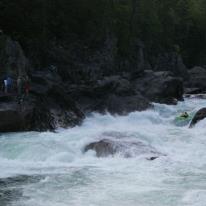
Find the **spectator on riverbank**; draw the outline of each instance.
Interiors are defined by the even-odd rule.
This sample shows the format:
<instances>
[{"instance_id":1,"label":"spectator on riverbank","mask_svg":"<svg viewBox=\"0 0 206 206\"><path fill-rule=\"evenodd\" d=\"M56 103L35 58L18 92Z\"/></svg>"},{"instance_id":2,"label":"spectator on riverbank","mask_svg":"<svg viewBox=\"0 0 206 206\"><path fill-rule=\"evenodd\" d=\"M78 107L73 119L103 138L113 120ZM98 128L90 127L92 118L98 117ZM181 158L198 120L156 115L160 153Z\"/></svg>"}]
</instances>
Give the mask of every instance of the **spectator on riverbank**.
<instances>
[{"instance_id":1,"label":"spectator on riverbank","mask_svg":"<svg viewBox=\"0 0 206 206\"><path fill-rule=\"evenodd\" d=\"M7 78L7 92L11 92L13 88L13 81L11 77L9 75Z\"/></svg>"},{"instance_id":2,"label":"spectator on riverbank","mask_svg":"<svg viewBox=\"0 0 206 206\"><path fill-rule=\"evenodd\" d=\"M22 78L20 75L17 80L17 93L20 98L22 95L22 84L23 86Z\"/></svg>"},{"instance_id":3,"label":"spectator on riverbank","mask_svg":"<svg viewBox=\"0 0 206 206\"><path fill-rule=\"evenodd\" d=\"M30 77L26 76L25 84L24 85L25 93L26 97L28 97L30 89L30 83L29 78Z\"/></svg>"},{"instance_id":4,"label":"spectator on riverbank","mask_svg":"<svg viewBox=\"0 0 206 206\"><path fill-rule=\"evenodd\" d=\"M4 78L4 93L8 93L8 82L7 78Z\"/></svg>"}]
</instances>

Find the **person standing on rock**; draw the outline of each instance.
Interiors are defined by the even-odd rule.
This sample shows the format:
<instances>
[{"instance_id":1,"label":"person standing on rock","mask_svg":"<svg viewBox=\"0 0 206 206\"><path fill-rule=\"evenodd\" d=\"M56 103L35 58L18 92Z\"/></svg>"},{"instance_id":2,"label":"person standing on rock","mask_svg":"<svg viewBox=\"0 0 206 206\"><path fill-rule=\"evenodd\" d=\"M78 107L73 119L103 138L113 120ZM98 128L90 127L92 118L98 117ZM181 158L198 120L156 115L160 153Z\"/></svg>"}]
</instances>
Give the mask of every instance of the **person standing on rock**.
<instances>
[{"instance_id":1,"label":"person standing on rock","mask_svg":"<svg viewBox=\"0 0 206 206\"><path fill-rule=\"evenodd\" d=\"M21 103L22 99L22 89L23 83L22 78L20 75L17 80L17 90L18 98L18 102Z\"/></svg>"},{"instance_id":2,"label":"person standing on rock","mask_svg":"<svg viewBox=\"0 0 206 206\"><path fill-rule=\"evenodd\" d=\"M8 93L8 81L6 77L4 80L4 92L7 93Z\"/></svg>"},{"instance_id":3,"label":"person standing on rock","mask_svg":"<svg viewBox=\"0 0 206 206\"><path fill-rule=\"evenodd\" d=\"M7 79L7 86L8 92L11 92L12 88L12 78L8 76Z\"/></svg>"},{"instance_id":4,"label":"person standing on rock","mask_svg":"<svg viewBox=\"0 0 206 206\"><path fill-rule=\"evenodd\" d=\"M19 96L23 95L22 94L22 79L20 75L17 80L17 91Z\"/></svg>"},{"instance_id":5,"label":"person standing on rock","mask_svg":"<svg viewBox=\"0 0 206 206\"><path fill-rule=\"evenodd\" d=\"M26 76L26 79L24 87L25 91L26 98L27 97L28 97L30 89L30 85L29 78L30 77Z\"/></svg>"}]
</instances>

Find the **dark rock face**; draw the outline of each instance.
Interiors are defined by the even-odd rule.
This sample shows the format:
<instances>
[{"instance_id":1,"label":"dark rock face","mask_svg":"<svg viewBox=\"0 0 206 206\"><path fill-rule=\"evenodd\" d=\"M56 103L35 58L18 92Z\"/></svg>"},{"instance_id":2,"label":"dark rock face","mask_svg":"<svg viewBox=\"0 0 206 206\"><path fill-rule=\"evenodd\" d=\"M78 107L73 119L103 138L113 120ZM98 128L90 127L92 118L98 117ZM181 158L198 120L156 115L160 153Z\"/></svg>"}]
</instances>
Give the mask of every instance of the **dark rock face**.
<instances>
[{"instance_id":1,"label":"dark rock face","mask_svg":"<svg viewBox=\"0 0 206 206\"><path fill-rule=\"evenodd\" d=\"M28 60L25 56L23 51L19 43L10 39L10 38L4 35L1 35L0 38L0 67L3 68L0 73L0 75L11 75L17 77L15 76L21 75L25 75L28 70L29 66L29 64Z\"/></svg>"},{"instance_id":2,"label":"dark rock face","mask_svg":"<svg viewBox=\"0 0 206 206\"><path fill-rule=\"evenodd\" d=\"M7 106L6 104L7 108L2 110L0 110L0 131L3 132L11 132L16 131L23 130L24 126L24 122L23 115L19 113L16 107L18 106L16 105L11 105L14 107L8 107L8 103ZM1 107L4 107L6 105L1 105Z\"/></svg>"},{"instance_id":3,"label":"dark rock face","mask_svg":"<svg viewBox=\"0 0 206 206\"><path fill-rule=\"evenodd\" d=\"M183 83L181 78L174 77L171 72L167 72L161 71L163 72L144 71L146 72L139 78L134 81L134 87L143 94L151 101L157 102L161 103L172 104L176 103L177 100L182 100L183 90Z\"/></svg>"},{"instance_id":4,"label":"dark rock face","mask_svg":"<svg viewBox=\"0 0 206 206\"><path fill-rule=\"evenodd\" d=\"M70 91L71 96L79 103L83 111L90 112L94 111L99 112L103 112L107 111L113 114L118 114L122 115L127 114L134 111L141 111L147 109L151 106L148 100L133 88L131 83L126 79L119 76L110 76L98 81L93 84L95 85L88 86L84 85L81 87L77 87Z\"/></svg>"},{"instance_id":5,"label":"dark rock face","mask_svg":"<svg viewBox=\"0 0 206 206\"><path fill-rule=\"evenodd\" d=\"M115 95L112 95L108 98L107 99L104 106L107 110L109 112L113 114L116 114L125 115L131 112L138 111L142 111L152 107L147 99L142 96L143 95L137 94L139 95L128 96L124 97Z\"/></svg>"},{"instance_id":6,"label":"dark rock face","mask_svg":"<svg viewBox=\"0 0 206 206\"><path fill-rule=\"evenodd\" d=\"M173 76L173 72L177 75L178 71L184 78L186 75L184 66L180 56L173 54L160 57L156 64L156 72L149 70L144 70L152 68L145 53L145 47L143 43L138 40L131 47L131 55L126 59L120 59L116 53L117 41L114 36L108 34L103 43L97 49L86 48L82 49L81 43L77 42L67 47L51 44L48 52L45 58L45 62L51 62L51 65L40 70L32 68L19 43L12 40L4 35L0 35L0 67L3 68L0 72L0 78L4 78L5 75L11 75L15 81L19 75L24 76L28 75L31 81L31 88L30 93L21 106L17 104L17 95L11 96L0 95L0 116L2 112L2 124L0 121L0 131L19 131L36 130L40 131L47 130L53 130L58 127L70 127L81 123L85 113L94 111L103 113L108 111L112 114L125 115L134 111L140 111L151 108L150 101L173 104L178 100L182 100L183 87L181 78ZM36 62L33 66L41 62ZM4 104L7 104L7 109ZM163 72L158 70L164 70Z\"/></svg>"},{"instance_id":7,"label":"dark rock face","mask_svg":"<svg viewBox=\"0 0 206 206\"><path fill-rule=\"evenodd\" d=\"M58 127L71 127L81 123L84 115L77 106L75 102L68 96L64 88L61 77L54 71L49 70L41 71L32 71L27 58L26 58L22 49L18 42L12 40L8 37L4 35L0 35L0 68L1 66L0 76L1 82L7 75L14 79L13 85L14 89L13 93L6 94L0 91L0 132L9 132L38 130L37 131L54 130ZM30 96L23 98L25 100L20 104L17 103L17 91L15 83L18 76L25 76L30 74L31 84Z\"/></svg>"},{"instance_id":8,"label":"dark rock face","mask_svg":"<svg viewBox=\"0 0 206 206\"><path fill-rule=\"evenodd\" d=\"M64 127L62 128L71 127L81 123L82 119L84 119L84 115L81 111L77 106L75 102L70 98L62 84L62 81L58 74L50 72L51 71L40 71L36 73L35 72L32 76L33 84L31 91L31 93L35 99L39 98L38 104L37 108L41 108L49 114L49 115L46 122L50 122L49 124L49 128ZM37 116L41 117L39 112L37 109Z\"/></svg>"},{"instance_id":9,"label":"dark rock face","mask_svg":"<svg viewBox=\"0 0 206 206\"><path fill-rule=\"evenodd\" d=\"M184 92L186 96L196 95L201 93L202 91L202 89L198 88L186 88L188 87L184 88Z\"/></svg>"},{"instance_id":10,"label":"dark rock face","mask_svg":"<svg viewBox=\"0 0 206 206\"><path fill-rule=\"evenodd\" d=\"M40 72L34 73L34 76L31 76L32 82L32 88L28 97L25 97L25 100L20 104L17 103L17 96L0 96L0 132L32 131L38 131L53 130L59 127L72 127L76 125L81 123L82 119L84 119L84 115L79 109L74 101L69 97L64 89L60 85L61 80L59 76L48 71Z\"/></svg>"},{"instance_id":11,"label":"dark rock face","mask_svg":"<svg viewBox=\"0 0 206 206\"><path fill-rule=\"evenodd\" d=\"M52 131L58 127L71 127L81 123L81 122L84 117L83 113L81 113L73 102L66 106L61 106L53 99L46 97L47 98L30 97L30 99L24 102L20 105L15 101L8 102L0 104L0 131L3 132L31 131L41 131L50 130ZM63 99L59 98L63 105L67 103ZM74 104L71 106L69 105Z\"/></svg>"},{"instance_id":12,"label":"dark rock face","mask_svg":"<svg viewBox=\"0 0 206 206\"><path fill-rule=\"evenodd\" d=\"M105 157L112 156L116 154L120 154L122 156L126 158L142 155L146 154L146 155L149 160L153 160L159 157L160 156L162 156L162 154L155 150L155 149L140 142L134 141L118 140L104 139L99 141L88 144L84 149L84 152L91 150L95 151L97 157Z\"/></svg>"},{"instance_id":13,"label":"dark rock face","mask_svg":"<svg viewBox=\"0 0 206 206\"><path fill-rule=\"evenodd\" d=\"M201 109L196 113L191 122L189 127L191 128L195 126L197 123L205 118L206 118L206 108L203 108Z\"/></svg>"},{"instance_id":14,"label":"dark rock face","mask_svg":"<svg viewBox=\"0 0 206 206\"><path fill-rule=\"evenodd\" d=\"M117 148L115 148L110 140L100 140L102 141L92 143L88 145L84 148L84 152L86 152L90 150L94 150L96 153L97 157L106 157L110 155L114 155L117 151Z\"/></svg>"},{"instance_id":15,"label":"dark rock face","mask_svg":"<svg viewBox=\"0 0 206 206\"><path fill-rule=\"evenodd\" d=\"M189 71L189 76L190 76L189 80L185 83L185 87L190 88L196 88L196 91L197 89L199 93L201 92L205 92L206 90L206 69L202 67L195 67L190 70Z\"/></svg>"},{"instance_id":16,"label":"dark rock face","mask_svg":"<svg viewBox=\"0 0 206 206\"><path fill-rule=\"evenodd\" d=\"M188 71L186 67L183 62L182 57L178 54L174 52L169 52L171 53L167 53L161 54L159 55L156 61L156 64L154 70L157 71L168 71L172 72L175 76L179 76L185 79L186 78L188 77Z\"/></svg>"}]
</instances>

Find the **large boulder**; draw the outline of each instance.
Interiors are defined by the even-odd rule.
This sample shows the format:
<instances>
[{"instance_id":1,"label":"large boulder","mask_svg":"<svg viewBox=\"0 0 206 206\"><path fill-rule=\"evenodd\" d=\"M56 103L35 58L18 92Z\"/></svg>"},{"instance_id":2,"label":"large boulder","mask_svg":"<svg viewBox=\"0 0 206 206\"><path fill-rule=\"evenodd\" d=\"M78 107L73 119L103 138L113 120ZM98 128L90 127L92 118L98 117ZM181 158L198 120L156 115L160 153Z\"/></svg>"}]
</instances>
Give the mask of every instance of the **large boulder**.
<instances>
[{"instance_id":1,"label":"large boulder","mask_svg":"<svg viewBox=\"0 0 206 206\"><path fill-rule=\"evenodd\" d=\"M53 124L53 119L48 110L44 108L39 107L39 105L25 103L24 105L20 105L15 102L8 102L6 103L1 103L0 106L0 132L10 132L25 131L36 130L40 131L47 130L51 130L55 128Z\"/></svg>"},{"instance_id":2,"label":"large boulder","mask_svg":"<svg viewBox=\"0 0 206 206\"><path fill-rule=\"evenodd\" d=\"M181 78L176 77L175 78L171 72L164 71L156 72L150 71L152 70L146 70L143 75L134 81L134 88L146 97L151 101L162 103L171 104L173 104L177 102L177 100L182 100L183 98L183 82Z\"/></svg>"},{"instance_id":3,"label":"large boulder","mask_svg":"<svg viewBox=\"0 0 206 206\"><path fill-rule=\"evenodd\" d=\"M135 91L132 85L128 79L118 76L109 76L111 77L106 77L99 81L89 85L90 84L86 85L71 87L68 89L70 94L79 104L83 111L88 112L94 111L103 113L107 111L114 114L124 115L134 111L141 111L147 109L151 106L148 100L139 93Z\"/></svg>"},{"instance_id":4,"label":"large boulder","mask_svg":"<svg viewBox=\"0 0 206 206\"><path fill-rule=\"evenodd\" d=\"M84 115L81 111L76 104L67 93L64 88L61 84L61 78L57 74L46 71L38 71L31 76L32 83L31 86L31 90L29 96L24 98L24 101L19 104L17 102L17 96L0 96L0 132L32 131L37 131L54 130L58 127L62 127L64 128L76 126L78 123L79 125L84 118Z\"/></svg>"},{"instance_id":5,"label":"large boulder","mask_svg":"<svg viewBox=\"0 0 206 206\"><path fill-rule=\"evenodd\" d=\"M81 111L73 100L67 93L62 83L62 80L60 76L55 72L50 71L46 70L47 71L42 71L34 72L31 77L32 81L31 95L36 99L38 99L38 97L41 101L41 105L47 109L54 120L55 127L65 127L63 128L74 126L80 123L81 123L82 119L84 119L84 115L82 111Z\"/></svg>"},{"instance_id":6,"label":"large boulder","mask_svg":"<svg viewBox=\"0 0 206 206\"><path fill-rule=\"evenodd\" d=\"M206 108L203 108L201 109L196 113L191 122L189 127L191 128L195 126L198 122L206 118Z\"/></svg>"},{"instance_id":7,"label":"large boulder","mask_svg":"<svg viewBox=\"0 0 206 206\"><path fill-rule=\"evenodd\" d=\"M0 107L0 132L10 132L23 131L24 129L24 119L22 113L20 112L20 108L18 111L17 106L16 104L9 105L7 104L1 104Z\"/></svg>"},{"instance_id":8,"label":"large boulder","mask_svg":"<svg viewBox=\"0 0 206 206\"><path fill-rule=\"evenodd\" d=\"M105 77L101 80L98 80L95 87L95 91L104 94L105 92L108 93L112 94L121 95L122 96L135 94L135 93L133 89L131 84L128 79L118 75L114 76L109 76Z\"/></svg>"},{"instance_id":9,"label":"large boulder","mask_svg":"<svg viewBox=\"0 0 206 206\"><path fill-rule=\"evenodd\" d=\"M103 102L103 111L106 110L112 114L116 114L125 115L131 112L138 111L142 111L152 107L152 106L147 99L140 94L136 94L138 95L126 96L111 95L104 101ZM99 108L101 108L100 106Z\"/></svg>"},{"instance_id":10,"label":"large boulder","mask_svg":"<svg viewBox=\"0 0 206 206\"><path fill-rule=\"evenodd\" d=\"M84 117L83 113L81 113L75 105L71 106L61 106L51 98L32 98L32 99L24 101L21 105L17 104L18 103L13 101L11 102L0 103L0 132L6 132L29 131L44 131L48 130L52 131L59 127L67 128L68 127L72 127L76 125L81 123L81 122Z\"/></svg>"},{"instance_id":11,"label":"large boulder","mask_svg":"<svg viewBox=\"0 0 206 206\"><path fill-rule=\"evenodd\" d=\"M196 89L199 93L204 92L206 91L206 69L202 67L197 66L195 67L190 70L189 71L189 77L190 77L187 82L186 80L185 87L190 88L196 88ZM196 91L195 93L197 93Z\"/></svg>"},{"instance_id":12,"label":"large boulder","mask_svg":"<svg viewBox=\"0 0 206 206\"><path fill-rule=\"evenodd\" d=\"M186 87L184 89L184 93L186 97L189 97L193 95L197 95L201 94L202 90L203 89L192 87L187 87L187 84L185 84Z\"/></svg>"},{"instance_id":13,"label":"large boulder","mask_svg":"<svg viewBox=\"0 0 206 206\"><path fill-rule=\"evenodd\" d=\"M0 35L0 79L4 79L8 75L13 78L15 83L18 76L29 76L30 80L31 88L29 96L22 95L17 97L17 89L14 83L12 93L6 94L0 91L0 132L8 132L23 131L36 130L40 131L49 130L53 130L59 127L71 127L81 123L84 115L69 95L65 89L61 78L58 74L54 66L50 66L49 69L44 69L44 71L32 71L21 47L19 43L4 35ZM20 99L24 101L19 104L17 103Z\"/></svg>"},{"instance_id":14,"label":"large boulder","mask_svg":"<svg viewBox=\"0 0 206 206\"><path fill-rule=\"evenodd\" d=\"M154 69L156 71L168 71L172 72L175 76L181 77L185 79L189 78L188 77L188 71L182 59L181 55L180 55L175 52L169 52L167 53L159 54L159 56L157 58L156 63Z\"/></svg>"},{"instance_id":15,"label":"large boulder","mask_svg":"<svg viewBox=\"0 0 206 206\"><path fill-rule=\"evenodd\" d=\"M113 156L116 154L118 154L126 158L138 156L143 155L145 155L147 159L152 160L156 159L157 158L162 155L160 152L159 152L154 148L150 146L146 145L141 142L136 141L132 141L116 139L104 139L99 141L91 143L85 146L84 151L85 152L92 150L96 152L96 156L99 157L104 157Z\"/></svg>"}]
</instances>

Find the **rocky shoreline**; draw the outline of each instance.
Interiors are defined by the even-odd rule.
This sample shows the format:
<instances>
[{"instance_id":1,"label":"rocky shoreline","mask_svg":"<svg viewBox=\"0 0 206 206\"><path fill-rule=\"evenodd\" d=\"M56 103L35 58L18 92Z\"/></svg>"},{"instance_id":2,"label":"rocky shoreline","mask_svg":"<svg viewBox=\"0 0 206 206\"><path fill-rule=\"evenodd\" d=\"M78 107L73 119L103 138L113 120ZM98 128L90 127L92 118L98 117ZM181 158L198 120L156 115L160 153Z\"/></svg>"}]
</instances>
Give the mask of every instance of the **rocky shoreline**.
<instances>
[{"instance_id":1,"label":"rocky shoreline","mask_svg":"<svg viewBox=\"0 0 206 206\"><path fill-rule=\"evenodd\" d=\"M80 124L87 114L93 112L98 112L103 113L108 111L112 114L124 115L134 111L142 111L152 107L151 102L155 102L169 104L176 104L178 100L182 102L184 93L189 94L204 93L206 90L206 69L202 67L195 67L189 70L185 66L180 55L174 54L160 55L157 60L157 64L153 67L148 67L143 52L142 46L139 46L137 54L139 60L137 64L138 70L127 72L118 72L109 74L97 75L96 76L91 74L92 78L86 79L76 79L65 75L69 67L65 69L65 73L62 72L62 65L58 71L58 64L45 68L35 68L29 63L30 61L25 55L23 50L18 42L12 40L4 35L0 37L1 46L0 51L1 80L4 75L9 73L12 77L17 79L19 75L28 75L31 81L31 88L29 96L21 105L18 104L16 95L0 95L0 132L35 131L39 131L54 130L58 127L68 128ZM105 59L105 63L112 60Z\"/></svg>"}]
</instances>

